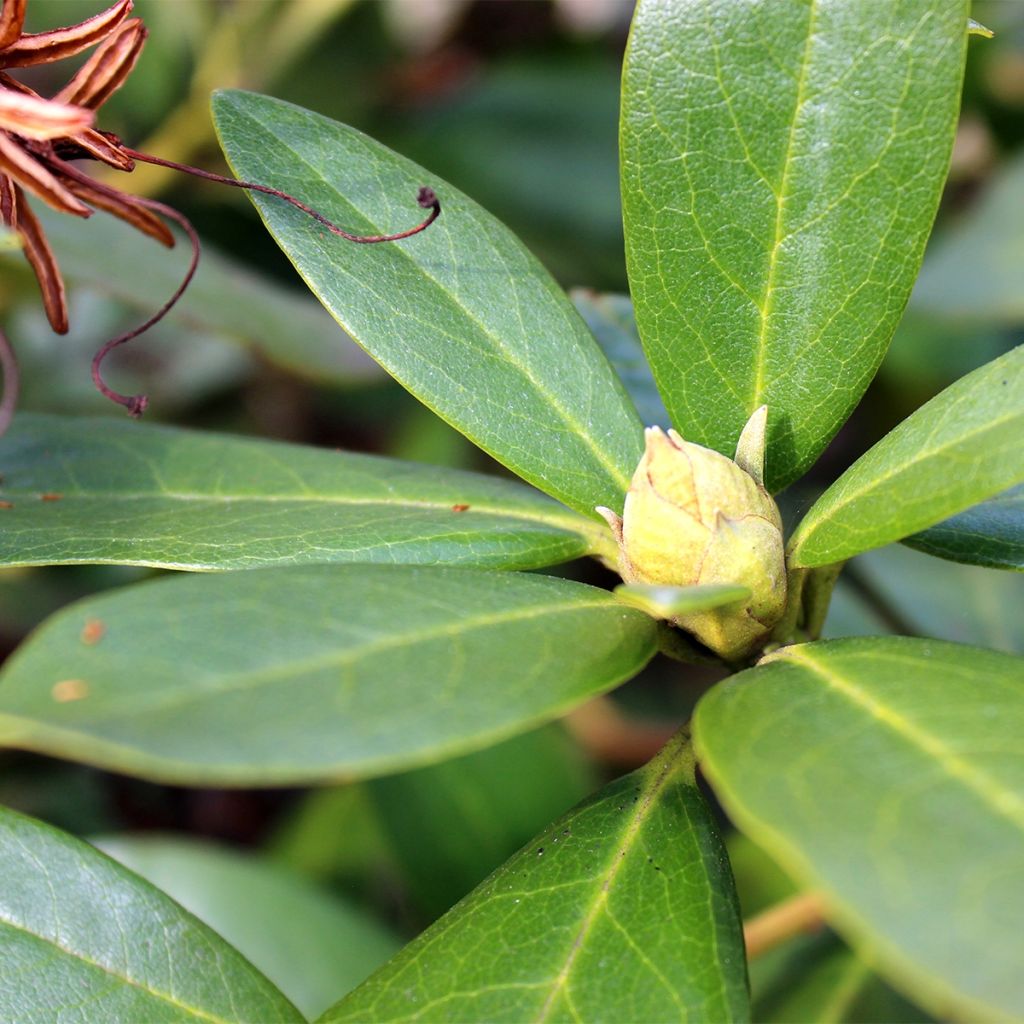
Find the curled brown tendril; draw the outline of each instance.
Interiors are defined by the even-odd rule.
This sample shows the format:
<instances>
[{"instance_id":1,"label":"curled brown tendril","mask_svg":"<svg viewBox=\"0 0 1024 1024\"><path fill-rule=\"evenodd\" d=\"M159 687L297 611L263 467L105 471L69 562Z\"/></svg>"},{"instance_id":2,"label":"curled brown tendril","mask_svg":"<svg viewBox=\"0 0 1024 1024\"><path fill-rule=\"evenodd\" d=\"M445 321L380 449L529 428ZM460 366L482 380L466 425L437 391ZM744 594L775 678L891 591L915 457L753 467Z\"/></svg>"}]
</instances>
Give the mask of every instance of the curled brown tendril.
<instances>
[{"instance_id":1,"label":"curled brown tendril","mask_svg":"<svg viewBox=\"0 0 1024 1024\"><path fill-rule=\"evenodd\" d=\"M186 273L176 290L160 309L141 324L109 340L94 355L91 367L92 379L97 389L107 398L125 407L133 418L139 418L148 406L148 397L144 394L128 396L113 389L104 380L101 365L111 351L135 339L155 325L174 307L189 285L198 267L201 251L199 235L185 214L163 203L146 197L133 196L130 202L176 222L188 236L192 252ZM132 150L116 140L119 150L130 159L160 165L218 183L270 195L288 202L328 229L332 233L352 242L364 244L398 241L420 233L436 220L440 213L440 202L432 189L425 187L419 189L417 201L420 206L431 211L427 218L412 228L394 234L358 235L340 228L314 209L287 193L271 187L227 177ZM62 174L71 180L87 184L94 190L115 200L124 195L86 175L69 163L58 160ZM0 435L6 426L0 418ZM3 402L8 402L6 385ZM5 384L7 375L5 364Z\"/></svg>"},{"instance_id":2,"label":"curled brown tendril","mask_svg":"<svg viewBox=\"0 0 1024 1024\"><path fill-rule=\"evenodd\" d=\"M337 226L317 211L298 199L280 190L263 185L227 177L133 150L121 144L119 149L131 159L180 171L216 183L270 195L286 201L324 226L332 233L354 243L367 244L397 241L411 237L425 230L440 214L440 203L434 191L428 187L420 187L417 196L417 202L420 207L431 211L427 218L412 228L394 234L362 235L351 233Z\"/></svg>"}]
</instances>

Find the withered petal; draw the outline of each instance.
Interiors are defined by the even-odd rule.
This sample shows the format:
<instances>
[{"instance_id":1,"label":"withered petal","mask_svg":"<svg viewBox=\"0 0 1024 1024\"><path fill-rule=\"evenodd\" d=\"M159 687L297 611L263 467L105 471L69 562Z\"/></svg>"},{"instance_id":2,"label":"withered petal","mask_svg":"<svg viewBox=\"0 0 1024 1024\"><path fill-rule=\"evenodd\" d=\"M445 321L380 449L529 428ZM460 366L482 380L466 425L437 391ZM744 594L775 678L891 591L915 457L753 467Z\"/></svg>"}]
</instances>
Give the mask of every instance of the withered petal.
<instances>
[{"instance_id":1,"label":"withered petal","mask_svg":"<svg viewBox=\"0 0 1024 1024\"><path fill-rule=\"evenodd\" d=\"M6 133L0 130L0 171L10 176L19 185L27 189L56 210L84 217L90 216L92 211L75 197L52 173Z\"/></svg>"},{"instance_id":2,"label":"withered petal","mask_svg":"<svg viewBox=\"0 0 1024 1024\"><path fill-rule=\"evenodd\" d=\"M56 102L31 95L0 88L0 128L24 137L41 140L52 139L75 134L91 127L94 119L94 112L82 106L77 106L62 102Z\"/></svg>"},{"instance_id":3,"label":"withered petal","mask_svg":"<svg viewBox=\"0 0 1024 1024\"><path fill-rule=\"evenodd\" d=\"M132 9L134 0L119 0L113 6L95 16L75 25L37 34L24 34L15 42L0 52L0 67L22 67L58 61L81 52L106 38L125 19Z\"/></svg>"},{"instance_id":4,"label":"withered petal","mask_svg":"<svg viewBox=\"0 0 1024 1024\"><path fill-rule=\"evenodd\" d=\"M0 50L5 49L21 37L26 8L28 0L2 0L2 8L0 8Z\"/></svg>"},{"instance_id":5,"label":"withered petal","mask_svg":"<svg viewBox=\"0 0 1024 1024\"><path fill-rule=\"evenodd\" d=\"M24 252L35 273L40 287L45 312L53 330L60 335L68 332L68 313L64 283L54 256L39 222L29 207L22 190L15 185L15 209L14 226L24 241Z\"/></svg>"},{"instance_id":6,"label":"withered petal","mask_svg":"<svg viewBox=\"0 0 1024 1024\"><path fill-rule=\"evenodd\" d=\"M15 184L9 176L0 173L0 218L6 226L14 228L16 204Z\"/></svg>"},{"instance_id":7,"label":"withered petal","mask_svg":"<svg viewBox=\"0 0 1024 1024\"><path fill-rule=\"evenodd\" d=\"M69 189L86 202L119 218L170 248L175 244L174 236L165 223L156 215L138 204L134 196L112 192L112 190L96 188L79 179L66 181Z\"/></svg>"},{"instance_id":8,"label":"withered petal","mask_svg":"<svg viewBox=\"0 0 1024 1024\"><path fill-rule=\"evenodd\" d=\"M87 155L107 165L123 171L129 172L134 169L135 162L129 157L103 133L92 128L69 137L67 141L67 152L62 144L55 147L63 159L77 159ZM85 152L75 152L76 148Z\"/></svg>"},{"instance_id":9,"label":"withered petal","mask_svg":"<svg viewBox=\"0 0 1024 1024\"><path fill-rule=\"evenodd\" d=\"M95 109L102 105L115 91L121 87L134 67L141 52L148 33L140 18L133 18L123 23L91 56L65 87L53 97L57 100Z\"/></svg>"}]
</instances>

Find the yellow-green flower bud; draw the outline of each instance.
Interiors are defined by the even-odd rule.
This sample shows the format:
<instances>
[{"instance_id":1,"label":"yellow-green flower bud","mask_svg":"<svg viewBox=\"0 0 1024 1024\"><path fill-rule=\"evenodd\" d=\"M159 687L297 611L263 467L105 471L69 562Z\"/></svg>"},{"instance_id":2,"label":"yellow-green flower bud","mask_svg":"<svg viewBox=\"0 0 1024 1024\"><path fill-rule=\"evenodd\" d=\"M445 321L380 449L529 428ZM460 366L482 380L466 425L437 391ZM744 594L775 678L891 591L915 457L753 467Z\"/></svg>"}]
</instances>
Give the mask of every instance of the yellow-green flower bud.
<instances>
[{"instance_id":1,"label":"yellow-green flower bud","mask_svg":"<svg viewBox=\"0 0 1024 1024\"><path fill-rule=\"evenodd\" d=\"M646 429L646 449L627 492L622 520L608 509L597 510L609 520L620 546L619 568L624 581L675 586L733 583L749 587L752 597L746 602L682 616L676 623L726 660L736 660L756 650L782 615L786 600L786 577L782 528L778 507L763 485L765 407L754 413L741 435L735 461L702 446L684 441L674 430Z\"/></svg>"}]
</instances>

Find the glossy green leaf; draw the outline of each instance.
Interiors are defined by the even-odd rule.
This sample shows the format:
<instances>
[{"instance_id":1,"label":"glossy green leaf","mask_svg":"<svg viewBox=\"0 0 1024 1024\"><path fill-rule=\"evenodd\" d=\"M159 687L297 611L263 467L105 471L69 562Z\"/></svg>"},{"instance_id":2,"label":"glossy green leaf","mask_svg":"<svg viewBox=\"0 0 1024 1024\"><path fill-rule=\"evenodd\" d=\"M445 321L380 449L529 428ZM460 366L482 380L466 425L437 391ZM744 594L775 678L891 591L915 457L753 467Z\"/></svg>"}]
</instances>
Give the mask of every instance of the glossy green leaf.
<instances>
[{"instance_id":1,"label":"glossy green leaf","mask_svg":"<svg viewBox=\"0 0 1024 1024\"><path fill-rule=\"evenodd\" d=\"M296 567L161 579L77 603L47 621L0 671L0 743L53 754L149 778L195 784L281 784L391 772L463 753L540 724L633 675L653 654L655 623L600 590L560 579L477 570L405 566L357 565Z\"/></svg>"},{"instance_id":2,"label":"glossy green leaf","mask_svg":"<svg viewBox=\"0 0 1024 1024\"><path fill-rule=\"evenodd\" d=\"M414 201L418 186L436 187L444 212L426 232L398 243L357 246L325 233L309 218L281 201L257 195L253 198L272 233L315 293L345 329L414 395L520 476L587 515L602 503L618 510L642 450L641 426L626 393L566 296L540 265L505 228L465 196L358 131L283 102L233 90L215 95L214 112L223 146L239 176L286 188L350 231L376 233L410 228L423 214Z\"/></svg>"},{"instance_id":3,"label":"glossy green leaf","mask_svg":"<svg viewBox=\"0 0 1024 1024\"><path fill-rule=\"evenodd\" d=\"M629 295L601 294L584 289L575 289L569 295L614 369L624 384L644 424L667 427L670 423L641 344Z\"/></svg>"},{"instance_id":4,"label":"glossy green leaf","mask_svg":"<svg viewBox=\"0 0 1024 1024\"><path fill-rule=\"evenodd\" d=\"M540 830L596 788L596 780L583 753L561 729L552 725L477 752L410 772L372 780L366 784L382 826L417 907L432 919L450 908Z\"/></svg>"},{"instance_id":5,"label":"glossy green leaf","mask_svg":"<svg viewBox=\"0 0 1024 1024\"><path fill-rule=\"evenodd\" d=\"M110 1024L202 1022L206 1024L300 1022L304 1019L279 991L230 945L151 885L85 843L40 822L0 808L0 991L0 1018L6 1021L100 1021Z\"/></svg>"},{"instance_id":6,"label":"glossy green leaf","mask_svg":"<svg viewBox=\"0 0 1024 1024\"><path fill-rule=\"evenodd\" d=\"M907 545L931 555L958 562L1003 569L1024 570L1024 485L1020 485L975 506L904 540Z\"/></svg>"},{"instance_id":7,"label":"glossy green leaf","mask_svg":"<svg viewBox=\"0 0 1024 1024\"><path fill-rule=\"evenodd\" d=\"M277 283L226 257L204 242L200 266L184 297L169 315L170 321L193 330L198 328L255 348L269 360L301 376L341 385L356 384L381 377L378 369L308 296ZM180 284L188 261L188 245L181 237L174 253L118 220L99 214L86 223L41 209L40 217L69 282L84 284L138 308L143 319L162 305Z\"/></svg>"},{"instance_id":8,"label":"glossy green leaf","mask_svg":"<svg viewBox=\"0 0 1024 1024\"><path fill-rule=\"evenodd\" d=\"M891 637L828 641L785 648L707 693L695 713L695 738L703 769L730 815L751 837L804 884L821 891L830 907L829 917L898 986L940 1016L951 1014L973 1020L1019 1018L1024 1012L1024 985L1020 970L1024 947L1020 924L1024 910L1024 763L1019 738L1024 726L1024 659L943 642Z\"/></svg>"},{"instance_id":9,"label":"glossy green leaf","mask_svg":"<svg viewBox=\"0 0 1024 1024\"><path fill-rule=\"evenodd\" d=\"M741 1021L749 1019L742 936L732 880L713 818L695 784L692 754L685 737L677 737L646 767L613 783L557 821L376 974L321 1018L322 1022L473 1021Z\"/></svg>"},{"instance_id":10,"label":"glossy green leaf","mask_svg":"<svg viewBox=\"0 0 1024 1024\"><path fill-rule=\"evenodd\" d=\"M681 587L651 584L629 583L615 587L614 592L622 602L638 608L659 619L670 619L676 616L722 607L742 601L750 597L751 591L746 586L729 584L715 584Z\"/></svg>"},{"instance_id":11,"label":"glossy green leaf","mask_svg":"<svg viewBox=\"0 0 1024 1024\"><path fill-rule=\"evenodd\" d=\"M377 457L138 424L122 418L85 419L23 415L0 441L0 499L11 504L0 509L0 564L121 563L195 569L236 569L285 564L337 562L442 563L507 568L535 568L599 551L614 557L614 545L607 530L518 483L466 472L415 465Z\"/></svg>"},{"instance_id":12,"label":"glossy green leaf","mask_svg":"<svg viewBox=\"0 0 1024 1024\"><path fill-rule=\"evenodd\" d=\"M877 369L910 294L946 174L955 129L967 36L965 0L894 0L866 5L839 0L754 4L720 0L643 0L635 16L624 71L621 128L622 189L629 277L641 336L674 426L688 439L730 455L751 412L766 403L770 412L767 469L770 489L777 490L807 470L851 412Z\"/></svg>"},{"instance_id":13,"label":"glossy green leaf","mask_svg":"<svg viewBox=\"0 0 1024 1024\"><path fill-rule=\"evenodd\" d=\"M813 505L789 541L790 563L796 566L812 567L840 562L856 554L907 537L1024 480L1024 345L1019 347L961 379L920 408L860 458Z\"/></svg>"},{"instance_id":14,"label":"glossy green leaf","mask_svg":"<svg viewBox=\"0 0 1024 1024\"><path fill-rule=\"evenodd\" d=\"M110 836L93 841L99 848L161 890L227 940L284 993L310 1019L338 1000L339 993L351 990L398 950L400 943L380 925L331 894L284 869L260 859L205 842L166 836Z\"/></svg>"},{"instance_id":15,"label":"glossy green leaf","mask_svg":"<svg viewBox=\"0 0 1024 1024\"><path fill-rule=\"evenodd\" d=\"M1018 154L992 175L983 194L960 218L931 245L913 294L913 305L918 310L946 320L1018 326L1024 319L1024 291L1020 286L1020 269L1024 261L1024 154Z\"/></svg>"},{"instance_id":16,"label":"glossy green leaf","mask_svg":"<svg viewBox=\"0 0 1024 1024\"><path fill-rule=\"evenodd\" d=\"M1024 575L1013 573L996 573L986 568L939 560L898 544L856 557L844 570L839 582L860 583L862 600L888 623L870 632L893 631L904 634L915 634L991 648L1024 655Z\"/></svg>"}]
</instances>

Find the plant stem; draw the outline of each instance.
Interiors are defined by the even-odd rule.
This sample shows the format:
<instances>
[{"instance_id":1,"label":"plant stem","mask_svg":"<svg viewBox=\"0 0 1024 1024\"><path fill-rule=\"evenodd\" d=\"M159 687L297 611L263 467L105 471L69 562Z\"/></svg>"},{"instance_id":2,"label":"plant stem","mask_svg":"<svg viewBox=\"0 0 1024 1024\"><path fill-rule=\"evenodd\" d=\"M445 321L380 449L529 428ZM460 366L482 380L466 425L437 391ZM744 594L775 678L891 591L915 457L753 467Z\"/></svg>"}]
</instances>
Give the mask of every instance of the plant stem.
<instances>
[{"instance_id":1,"label":"plant stem","mask_svg":"<svg viewBox=\"0 0 1024 1024\"><path fill-rule=\"evenodd\" d=\"M823 905L820 894L810 891L800 893L781 902L756 915L744 924L744 935L748 959L752 959L765 953L796 935L817 931L824 926Z\"/></svg>"}]
</instances>

